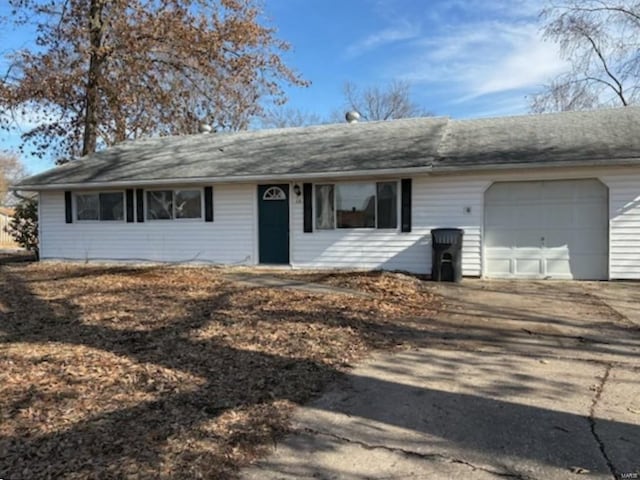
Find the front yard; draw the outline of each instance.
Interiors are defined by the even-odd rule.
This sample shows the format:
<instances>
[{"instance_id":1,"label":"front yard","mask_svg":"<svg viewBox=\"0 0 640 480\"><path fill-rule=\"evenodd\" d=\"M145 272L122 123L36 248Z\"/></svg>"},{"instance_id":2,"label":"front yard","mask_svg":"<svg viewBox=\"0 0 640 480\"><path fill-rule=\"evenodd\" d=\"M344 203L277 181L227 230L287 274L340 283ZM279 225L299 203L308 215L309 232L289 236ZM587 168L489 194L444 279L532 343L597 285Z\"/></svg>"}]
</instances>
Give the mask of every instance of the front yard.
<instances>
[{"instance_id":1,"label":"front yard","mask_svg":"<svg viewBox=\"0 0 640 480\"><path fill-rule=\"evenodd\" d=\"M227 275L236 269L169 267L117 267L45 263L22 265L0 265L0 478L19 479L159 478L186 479L232 477L238 468L262 453L285 433L292 406L309 400L371 350L418 344L439 301L422 282L406 275L384 273L312 274L282 273L278 274L365 292L361 294L314 292L240 284Z\"/></svg>"}]
</instances>

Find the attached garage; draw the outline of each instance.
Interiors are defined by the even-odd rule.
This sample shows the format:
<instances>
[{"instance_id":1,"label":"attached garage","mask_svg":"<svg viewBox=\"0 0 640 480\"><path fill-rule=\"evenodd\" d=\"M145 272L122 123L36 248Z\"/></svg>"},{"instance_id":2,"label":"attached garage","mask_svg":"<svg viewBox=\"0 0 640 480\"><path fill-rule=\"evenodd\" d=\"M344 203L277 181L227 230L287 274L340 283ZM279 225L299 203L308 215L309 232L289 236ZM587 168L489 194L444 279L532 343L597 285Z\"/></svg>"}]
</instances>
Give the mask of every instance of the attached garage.
<instances>
[{"instance_id":1,"label":"attached garage","mask_svg":"<svg viewBox=\"0 0 640 480\"><path fill-rule=\"evenodd\" d=\"M596 179L509 182L496 182L485 192L485 217L484 240L485 256L484 275L488 277L515 278L536 278L596 280L608 278L608 188Z\"/></svg>"}]
</instances>

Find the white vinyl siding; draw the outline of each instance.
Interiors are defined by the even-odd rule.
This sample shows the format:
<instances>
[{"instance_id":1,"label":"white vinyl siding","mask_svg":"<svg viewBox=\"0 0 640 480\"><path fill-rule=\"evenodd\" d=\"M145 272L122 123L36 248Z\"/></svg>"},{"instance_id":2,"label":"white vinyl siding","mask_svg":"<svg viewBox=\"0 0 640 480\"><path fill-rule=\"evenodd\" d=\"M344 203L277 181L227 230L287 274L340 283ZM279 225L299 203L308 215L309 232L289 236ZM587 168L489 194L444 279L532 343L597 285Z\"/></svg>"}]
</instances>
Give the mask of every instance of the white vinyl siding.
<instances>
[{"instance_id":1,"label":"white vinyl siding","mask_svg":"<svg viewBox=\"0 0 640 480\"><path fill-rule=\"evenodd\" d=\"M475 208L481 204L486 180L469 180L451 177L423 177L413 177L412 192L412 231L404 233L399 230L352 229L316 230L312 233L302 233L303 213L302 204L294 204L291 220L292 244L292 266L302 268L345 268L398 270L424 274L431 271L431 229L439 227L459 227L465 230L463 250L463 274L470 276L479 276L481 272L480 251L481 253L480 228L482 216L481 208ZM467 214L465 208L471 206L471 211Z\"/></svg>"},{"instance_id":2,"label":"white vinyl siding","mask_svg":"<svg viewBox=\"0 0 640 480\"><path fill-rule=\"evenodd\" d=\"M609 267L611 279L640 279L640 169L636 169L634 173L611 175L603 175L602 180L609 188Z\"/></svg>"},{"instance_id":3,"label":"white vinyl siding","mask_svg":"<svg viewBox=\"0 0 640 480\"><path fill-rule=\"evenodd\" d=\"M254 185L218 185L214 187L214 222L195 221L175 222L146 221L142 223L110 222L81 222L65 223L64 192L41 192L41 255L43 259L106 260L118 260L175 262L236 263L255 264L253 246L255 230L254 221Z\"/></svg>"},{"instance_id":4,"label":"white vinyl siding","mask_svg":"<svg viewBox=\"0 0 640 480\"><path fill-rule=\"evenodd\" d=\"M413 177L412 200L412 232L386 231L314 230L313 233L302 233L302 204L295 204L292 213L292 265L301 268L351 268L400 270L423 274L431 272L431 228L454 227L464 229L463 254L463 275L468 276L483 276L484 193L494 182L509 181L597 178L609 188L609 246L608 277L612 279L640 279L640 167L620 167L616 168L576 168L509 171L480 174L462 174Z\"/></svg>"},{"instance_id":5,"label":"white vinyl siding","mask_svg":"<svg viewBox=\"0 0 640 480\"><path fill-rule=\"evenodd\" d=\"M399 230L351 229L317 230L314 223L313 233L303 233L303 198L291 195L290 237L292 266L298 268L344 268L400 270L423 274L431 272L431 228L452 227L464 229L463 273L466 277L483 275L484 194L493 182L539 180L597 178L608 187L609 217L609 279L640 279L640 167L597 168L593 167L516 170L490 173L456 174L413 177L412 196L412 232L404 233ZM253 184L214 185L214 222L93 222L65 224L64 195L62 191L41 193L41 258L136 260L256 264L257 250L257 186ZM370 181L394 181L400 178L370 177ZM319 179L315 183L326 184L335 182Z\"/></svg>"}]
</instances>

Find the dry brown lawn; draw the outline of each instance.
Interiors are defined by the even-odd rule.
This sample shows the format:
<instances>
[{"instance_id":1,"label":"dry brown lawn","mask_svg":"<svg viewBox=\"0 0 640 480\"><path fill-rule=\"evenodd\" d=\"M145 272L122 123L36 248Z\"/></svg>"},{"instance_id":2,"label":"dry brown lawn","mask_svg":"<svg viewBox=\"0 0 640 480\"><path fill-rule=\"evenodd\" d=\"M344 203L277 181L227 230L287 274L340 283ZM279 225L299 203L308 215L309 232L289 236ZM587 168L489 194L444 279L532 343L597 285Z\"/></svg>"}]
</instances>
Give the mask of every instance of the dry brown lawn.
<instances>
[{"instance_id":1,"label":"dry brown lawn","mask_svg":"<svg viewBox=\"0 0 640 480\"><path fill-rule=\"evenodd\" d=\"M409 276L388 273L278 274L364 291L371 295L325 294L250 286L225 279L228 269L172 267L117 267L45 263L0 265L0 477L11 480L132 478L188 479L233 477L240 467L260 455L285 432L292 406L309 400L371 350L410 345L419 341L438 302L422 281Z\"/></svg>"}]
</instances>

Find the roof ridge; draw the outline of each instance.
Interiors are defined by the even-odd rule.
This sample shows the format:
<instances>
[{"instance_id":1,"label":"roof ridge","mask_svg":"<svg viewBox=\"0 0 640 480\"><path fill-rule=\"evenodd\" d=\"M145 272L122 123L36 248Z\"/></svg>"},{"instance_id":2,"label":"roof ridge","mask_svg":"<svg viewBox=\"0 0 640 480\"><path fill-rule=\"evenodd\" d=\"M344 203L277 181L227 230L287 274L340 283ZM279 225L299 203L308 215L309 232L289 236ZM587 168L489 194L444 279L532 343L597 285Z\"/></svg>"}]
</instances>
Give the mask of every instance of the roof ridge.
<instances>
[{"instance_id":1,"label":"roof ridge","mask_svg":"<svg viewBox=\"0 0 640 480\"><path fill-rule=\"evenodd\" d=\"M518 119L533 118L556 117L561 116L584 115L599 114L605 112L628 110L640 110L640 105L629 105L625 106L614 106L599 108L598 107L584 110L572 110L548 112L515 114L507 115L499 115L483 117L464 118L452 119L452 122L458 122L462 123L467 122L479 122L495 120L503 120Z\"/></svg>"},{"instance_id":2,"label":"roof ridge","mask_svg":"<svg viewBox=\"0 0 640 480\"><path fill-rule=\"evenodd\" d=\"M75 161L100 160L94 156L110 149L128 149L135 148L144 143L183 142L191 140L206 139L213 141L222 137L236 137L240 138L249 136L268 137L285 133L308 132L336 129L340 127L351 128L357 128L361 125L372 126L376 126L387 125L392 122L397 125L399 123L414 123L420 121L449 121L451 117L442 115L410 117L390 120L382 120L359 122L355 124L350 124L346 122L290 127L271 128L252 130L224 131L220 132L183 134L152 137L144 137L137 139L128 139L105 149L83 157L80 157ZM67 162L61 166L67 165L73 162Z\"/></svg>"}]
</instances>

